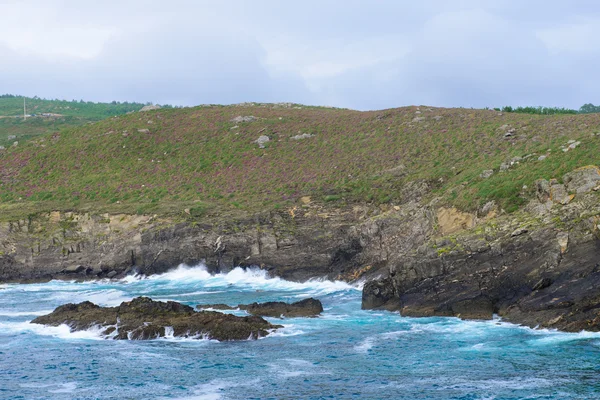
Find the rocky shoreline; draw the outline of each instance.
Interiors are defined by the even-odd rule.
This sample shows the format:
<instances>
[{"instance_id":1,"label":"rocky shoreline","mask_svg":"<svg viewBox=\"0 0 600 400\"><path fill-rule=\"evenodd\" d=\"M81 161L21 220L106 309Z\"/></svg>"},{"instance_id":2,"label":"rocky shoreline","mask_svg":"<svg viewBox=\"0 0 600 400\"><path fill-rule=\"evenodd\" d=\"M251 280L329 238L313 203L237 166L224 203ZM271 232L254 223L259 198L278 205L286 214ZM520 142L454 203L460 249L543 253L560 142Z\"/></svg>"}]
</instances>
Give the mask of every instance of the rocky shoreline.
<instances>
[{"instance_id":1,"label":"rocky shoreline","mask_svg":"<svg viewBox=\"0 0 600 400\"><path fill-rule=\"evenodd\" d=\"M176 222L154 216L102 215L67 213L50 213L26 220L0 224L0 282L26 282L59 279L73 280L119 278L131 273L150 274L162 273L182 263L193 265L203 261L210 272L226 272L237 266L256 266L284 279L302 281L315 277L348 281L365 280L362 306L366 309L380 308L399 311L406 316L456 316L468 319L489 319L495 313L513 323L571 331L600 329L600 168L588 166L576 170L558 180L534 182L538 196L522 209L511 214L504 213L492 202L471 213L448 208L427 197L432 190L426 181L416 181L406 186L402 204L392 206L354 205L333 209L304 198L297 207L219 223Z\"/></svg>"},{"instance_id":2,"label":"rocky shoreline","mask_svg":"<svg viewBox=\"0 0 600 400\"><path fill-rule=\"evenodd\" d=\"M70 303L57 307L52 313L35 318L31 323L53 326L66 325L73 331L89 330L94 328L100 330L100 335L106 338L118 340L145 340L169 337L175 337L197 339L212 339L220 341L243 340L257 340L284 326L270 323L262 318L263 316L276 318L311 317L317 316L324 310L319 300L310 298L290 304L282 302L255 303L237 306L247 311L250 316L240 316L204 310L208 306L197 306L201 311L195 311L192 307L173 301L162 302L153 300L147 297L138 297L128 302L124 302L115 307L101 307L88 301L77 304ZM232 309L234 308L222 305L212 305L211 308Z\"/></svg>"}]
</instances>

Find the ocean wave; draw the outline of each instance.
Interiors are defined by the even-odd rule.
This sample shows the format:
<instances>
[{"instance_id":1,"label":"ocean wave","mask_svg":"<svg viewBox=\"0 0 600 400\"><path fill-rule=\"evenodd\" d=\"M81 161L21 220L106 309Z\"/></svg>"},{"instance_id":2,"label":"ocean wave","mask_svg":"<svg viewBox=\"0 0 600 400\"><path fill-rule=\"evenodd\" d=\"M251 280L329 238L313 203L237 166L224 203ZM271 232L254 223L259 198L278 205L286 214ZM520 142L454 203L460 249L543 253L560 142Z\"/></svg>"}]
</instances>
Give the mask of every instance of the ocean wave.
<instances>
[{"instance_id":1,"label":"ocean wave","mask_svg":"<svg viewBox=\"0 0 600 400\"><path fill-rule=\"evenodd\" d=\"M322 279L313 279L303 282L294 282L285 280L278 277L270 277L267 271L256 268L245 268L237 267L227 273L210 274L204 265L188 266L183 264L175 269L162 274L149 276L139 275L124 277L121 282L127 284L153 283L158 285L175 286L198 286L206 288L225 288L232 287L245 289L269 291L300 291L309 292L316 295L321 295L343 291L361 291L360 285L351 285L342 281L333 281Z\"/></svg>"},{"instance_id":2,"label":"ocean wave","mask_svg":"<svg viewBox=\"0 0 600 400\"><path fill-rule=\"evenodd\" d=\"M28 311L12 311L4 310L0 309L0 316L7 317L11 317L32 316L40 316L48 314L52 312L53 310Z\"/></svg>"},{"instance_id":3,"label":"ocean wave","mask_svg":"<svg viewBox=\"0 0 600 400\"><path fill-rule=\"evenodd\" d=\"M62 339L73 340L71 339L103 340L106 338L102 334L103 328L98 326L91 328L88 330L76 331L72 331L70 327L65 324L60 325L55 327L38 324L33 324L29 322L18 322L14 323L8 322L0 322L0 330L9 333L31 333L42 336L50 336Z\"/></svg>"}]
</instances>

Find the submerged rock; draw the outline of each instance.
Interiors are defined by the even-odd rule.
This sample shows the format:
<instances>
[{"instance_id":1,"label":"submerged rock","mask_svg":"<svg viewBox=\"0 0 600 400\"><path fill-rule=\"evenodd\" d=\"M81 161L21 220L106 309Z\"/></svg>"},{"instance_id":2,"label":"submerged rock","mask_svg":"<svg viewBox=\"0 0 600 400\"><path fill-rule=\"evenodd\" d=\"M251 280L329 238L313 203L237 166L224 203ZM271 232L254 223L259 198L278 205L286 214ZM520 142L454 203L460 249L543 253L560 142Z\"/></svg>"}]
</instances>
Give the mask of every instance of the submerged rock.
<instances>
[{"instance_id":1,"label":"submerged rock","mask_svg":"<svg viewBox=\"0 0 600 400\"><path fill-rule=\"evenodd\" d=\"M255 339L269 334L269 330L282 327L271 324L259 316L240 317L223 313L207 311L196 312L192 307L171 301L165 302L155 301L146 297L138 297L129 302L124 302L116 307L101 307L88 301L77 304L68 304L58 307L50 314L36 318L31 323L55 326L65 324L69 326L72 331L79 331L97 327L103 327L102 334L115 339L146 340L169 336L192 338L207 338L221 341Z\"/></svg>"},{"instance_id":2,"label":"submerged rock","mask_svg":"<svg viewBox=\"0 0 600 400\"><path fill-rule=\"evenodd\" d=\"M283 302L276 302L254 303L248 305L240 304L237 307L229 306L225 304L214 304L198 305L197 309L205 309L209 308L213 309L230 310L239 309L244 310L253 315L279 318L284 317L288 318L297 317L313 317L319 315L323 310L322 303L318 300L313 298L309 298L290 304Z\"/></svg>"}]
</instances>

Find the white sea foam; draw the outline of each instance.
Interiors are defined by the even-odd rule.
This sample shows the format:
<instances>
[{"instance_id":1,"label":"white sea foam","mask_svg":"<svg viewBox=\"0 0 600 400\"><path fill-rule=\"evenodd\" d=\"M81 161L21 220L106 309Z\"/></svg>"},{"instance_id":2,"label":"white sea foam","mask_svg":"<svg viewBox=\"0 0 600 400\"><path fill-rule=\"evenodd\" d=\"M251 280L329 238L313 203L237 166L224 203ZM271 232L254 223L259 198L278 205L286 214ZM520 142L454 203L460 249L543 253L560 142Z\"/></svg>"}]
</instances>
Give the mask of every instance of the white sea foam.
<instances>
[{"instance_id":1,"label":"white sea foam","mask_svg":"<svg viewBox=\"0 0 600 400\"><path fill-rule=\"evenodd\" d=\"M354 346L354 350L359 353L368 353L368 351L372 348L374 344L376 339L374 336L371 336L366 338L358 344L359 345Z\"/></svg>"},{"instance_id":2,"label":"white sea foam","mask_svg":"<svg viewBox=\"0 0 600 400\"><path fill-rule=\"evenodd\" d=\"M72 393L75 391L77 387L77 383L73 382L70 382L66 383L60 384L61 387L59 389L49 390L47 391L50 393L58 394L63 393Z\"/></svg>"},{"instance_id":3,"label":"white sea foam","mask_svg":"<svg viewBox=\"0 0 600 400\"><path fill-rule=\"evenodd\" d=\"M297 327L296 325L292 324L287 324L289 325L284 325L284 327L278 329L271 332L268 336L259 338L260 339L266 339L274 337L282 337L295 336L305 334L305 331Z\"/></svg>"},{"instance_id":4,"label":"white sea foam","mask_svg":"<svg viewBox=\"0 0 600 400\"><path fill-rule=\"evenodd\" d=\"M11 317L32 316L39 316L48 314L52 312L53 310L28 311L18 312L20 311L15 311L1 310L0 308L0 316Z\"/></svg>"},{"instance_id":5,"label":"white sea foam","mask_svg":"<svg viewBox=\"0 0 600 400\"><path fill-rule=\"evenodd\" d=\"M242 383L238 379L237 381L221 379L215 379L207 383L198 385L192 389L193 394L189 396L173 398L172 396L167 398L171 400L219 400L223 398L223 395L226 389L237 387L244 387L242 386L254 387L258 386L260 381L259 379L250 380Z\"/></svg>"},{"instance_id":6,"label":"white sea foam","mask_svg":"<svg viewBox=\"0 0 600 400\"><path fill-rule=\"evenodd\" d=\"M304 282L294 282L285 280L278 277L270 277L267 271L256 268L249 268L245 269L238 267L227 273L215 274L210 274L204 265L192 266L181 265L174 270L159 275L145 276L131 276L124 278L121 282L128 284L136 284L142 282L149 282L166 285L198 285L202 287L228 287L232 286L237 288L257 290L298 291L307 291L314 294L327 294L342 291L360 291L360 285L353 286L345 282L315 279Z\"/></svg>"},{"instance_id":7,"label":"white sea foam","mask_svg":"<svg viewBox=\"0 0 600 400\"><path fill-rule=\"evenodd\" d=\"M100 340L104 339L101 333L103 329L100 327L94 327L88 330L78 331L74 331L72 332L70 327L64 324L56 327L37 324L33 324L29 322L17 322L13 323L9 322L0 322L0 330L10 333L22 333L24 332L31 333L43 336L51 336L62 339L73 340L81 339Z\"/></svg>"}]
</instances>

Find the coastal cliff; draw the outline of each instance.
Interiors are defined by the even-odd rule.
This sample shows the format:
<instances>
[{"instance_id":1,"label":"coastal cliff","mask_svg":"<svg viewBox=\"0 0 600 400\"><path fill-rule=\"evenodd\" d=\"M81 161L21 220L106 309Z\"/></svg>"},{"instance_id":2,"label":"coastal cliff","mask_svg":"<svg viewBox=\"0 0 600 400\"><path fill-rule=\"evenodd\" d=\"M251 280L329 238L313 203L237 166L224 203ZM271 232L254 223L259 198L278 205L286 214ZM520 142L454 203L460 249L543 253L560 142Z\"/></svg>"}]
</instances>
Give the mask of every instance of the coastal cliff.
<instances>
[{"instance_id":1,"label":"coastal cliff","mask_svg":"<svg viewBox=\"0 0 600 400\"><path fill-rule=\"evenodd\" d=\"M306 199L290 209L268 213L219 225L170 220L154 216L98 215L54 212L26 220L4 223L0 228L2 247L0 281L26 281L56 278L71 279L115 278L130 273L152 274L166 271L182 263L190 265L204 262L210 272L226 272L237 266L259 266L274 275L293 280L321 277L351 281L364 280L363 309L382 308L401 312L403 316L455 316L468 319L491 319L494 313L514 323L572 331L600 329L600 204L599 200L600 170L591 166L578 169L562 178L563 184L541 180L534 183L538 195L522 210L509 214L502 213L494 204L488 204L476 214L438 206L435 200L423 205L421 197L428 193L428 185L410 185L413 196L407 203L393 207L356 206L337 210L313 203ZM554 193L572 193L566 205Z\"/></svg>"},{"instance_id":2,"label":"coastal cliff","mask_svg":"<svg viewBox=\"0 0 600 400\"><path fill-rule=\"evenodd\" d=\"M132 273L151 275L182 265L205 264L210 272L226 272L235 267L257 266L285 279L301 281L316 277L364 283L363 308L396 310L407 316L455 316L487 320L496 314L516 323L570 330L599 330L599 266L600 170L597 166L600 115L520 115L487 110L445 109L415 107L369 112L291 105L245 104L231 107L210 106L176 110L157 110L115 118L31 141L0 154L0 282L28 282L55 279L116 279Z\"/></svg>"}]
</instances>

